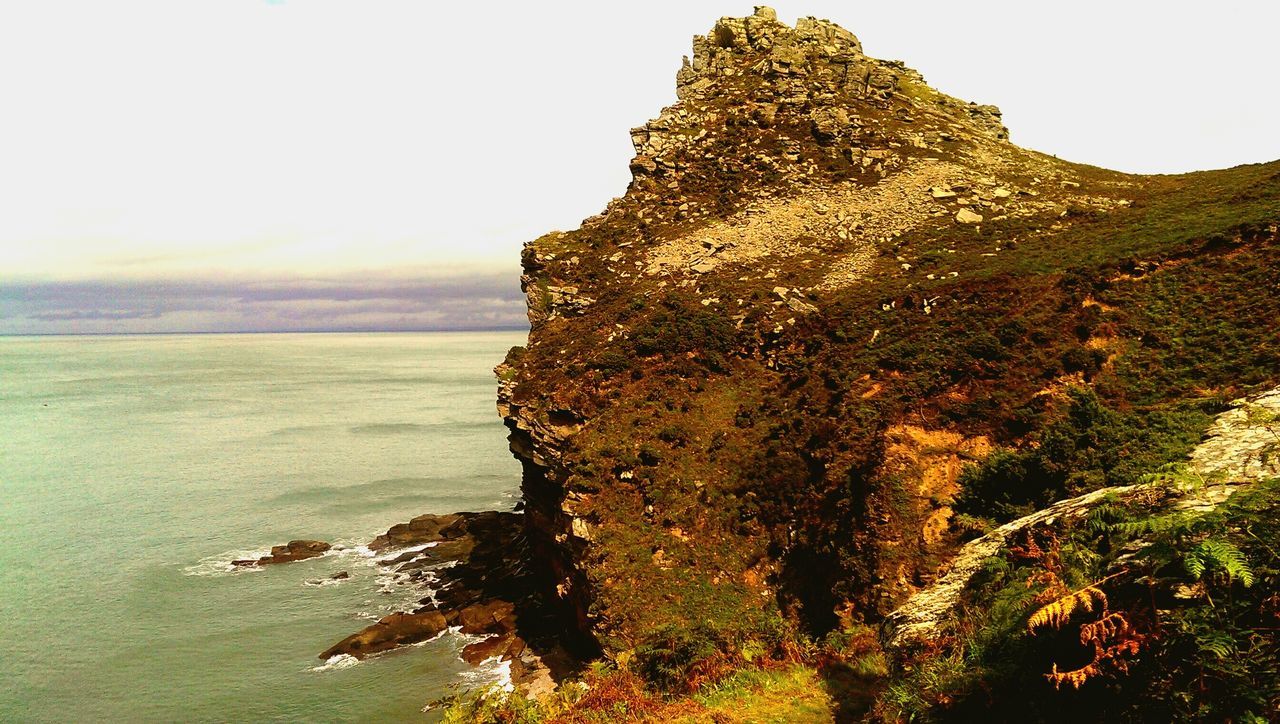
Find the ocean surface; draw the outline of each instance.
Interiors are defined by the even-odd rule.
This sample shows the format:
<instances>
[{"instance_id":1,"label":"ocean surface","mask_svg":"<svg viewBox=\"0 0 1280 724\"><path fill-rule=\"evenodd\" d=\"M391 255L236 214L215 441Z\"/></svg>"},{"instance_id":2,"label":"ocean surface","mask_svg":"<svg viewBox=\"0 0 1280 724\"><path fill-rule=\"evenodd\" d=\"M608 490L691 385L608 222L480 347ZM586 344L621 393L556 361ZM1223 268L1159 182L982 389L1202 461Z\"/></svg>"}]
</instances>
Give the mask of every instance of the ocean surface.
<instances>
[{"instance_id":1,"label":"ocean surface","mask_svg":"<svg viewBox=\"0 0 1280 724\"><path fill-rule=\"evenodd\" d=\"M504 428L496 413L493 368L524 333L443 333L439 334L322 334L0 338L0 721L423 721L422 706L452 689L498 678L500 671L470 668L456 657L465 641L453 635L354 664L317 660L319 651L423 594L385 576L363 545L388 527L422 513L512 508L518 494L519 466L507 451ZM348 546L321 558L255 570L233 570L229 562L296 538L314 538ZM351 578L320 583L341 570Z\"/></svg>"}]
</instances>

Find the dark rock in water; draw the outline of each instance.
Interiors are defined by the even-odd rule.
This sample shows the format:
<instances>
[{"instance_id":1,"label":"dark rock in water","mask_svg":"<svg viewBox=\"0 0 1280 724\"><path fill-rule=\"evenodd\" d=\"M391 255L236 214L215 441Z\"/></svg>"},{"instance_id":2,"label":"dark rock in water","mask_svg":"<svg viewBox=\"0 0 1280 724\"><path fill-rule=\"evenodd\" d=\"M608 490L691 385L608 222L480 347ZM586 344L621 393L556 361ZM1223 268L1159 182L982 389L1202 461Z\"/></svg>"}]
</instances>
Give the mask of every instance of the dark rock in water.
<instances>
[{"instance_id":1,"label":"dark rock in water","mask_svg":"<svg viewBox=\"0 0 1280 724\"><path fill-rule=\"evenodd\" d=\"M428 514L416 517L409 522L395 525L384 534L377 537L369 545L370 550L379 551L389 548L406 547L461 537L465 532L465 526L461 528L455 526L467 516L476 514L458 513L459 514L436 515Z\"/></svg>"},{"instance_id":2,"label":"dark rock in water","mask_svg":"<svg viewBox=\"0 0 1280 724\"><path fill-rule=\"evenodd\" d=\"M558 643L563 629L556 602L546 600L555 583L538 576L538 567L529 565L532 555L525 534L525 517L521 513L491 512L420 516L407 523L396 525L370 543L371 550L384 551L433 545L392 555L381 564L416 581L433 575L433 598L421 600L421 607L412 612L393 614L342 641L319 655L325 659L341 653L359 657L432 638L449 627L458 627L463 633L489 636L464 648L461 658L473 664L495 657L512 663L513 680L532 691L546 691L578 664Z\"/></svg>"},{"instance_id":3,"label":"dark rock in water","mask_svg":"<svg viewBox=\"0 0 1280 724\"><path fill-rule=\"evenodd\" d=\"M374 624L344 639L321 654L320 659L328 659L337 655L344 654L360 659L372 654L436 637L448 627L444 615L437 611L426 611L417 613L394 613L384 617Z\"/></svg>"},{"instance_id":4,"label":"dark rock in water","mask_svg":"<svg viewBox=\"0 0 1280 724\"><path fill-rule=\"evenodd\" d=\"M327 542L312 540L293 540L286 544L274 546L268 555L256 559L244 559L232 561L232 565L244 567L292 562L317 557L330 550L332 546Z\"/></svg>"},{"instance_id":5,"label":"dark rock in water","mask_svg":"<svg viewBox=\"0 0 1280 724\"><path fill-rule=\"evenodd\" d=\"M349 579L350 575L347 571L342 571L331 576L327 579L309 579L304 582L308 585L315 586L320 586L324 585L328 582L337 582Z\"/></svg>"}]
</instances>

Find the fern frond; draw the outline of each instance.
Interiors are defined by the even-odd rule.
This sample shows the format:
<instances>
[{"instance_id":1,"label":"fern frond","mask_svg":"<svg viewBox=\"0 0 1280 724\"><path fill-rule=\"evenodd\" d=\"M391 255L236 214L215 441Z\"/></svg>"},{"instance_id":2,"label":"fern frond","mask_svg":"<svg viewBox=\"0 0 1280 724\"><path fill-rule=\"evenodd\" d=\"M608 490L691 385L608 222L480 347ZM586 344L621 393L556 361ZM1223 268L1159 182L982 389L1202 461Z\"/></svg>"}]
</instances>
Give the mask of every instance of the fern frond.
<instances>
[{"instance_id":1,"label":"fern frond","mask_svg":"<svg viewBox=\"0 0 1280 724\"><path fill-rule=\"evenodd\" d=\"M1189 574L1195 579L1201 579L1207 570L1221 570L1229 581L1238 581L1245 587L1251 587L1256 578L1244 553L1235 545L1226 540L1210 538L1201 542L1184 556L1184 566Z\"/></svg>"},{"instance_id":2,"label":"fern frond","mask_svg":"<svg viewBox=\"0 0 1280 724\"><path fill-rule=\"evenodd\" d=\"M1236 653L1235 641L1223 631L1213 631L1197 637L1196 641L1201 651L1212 655L1221 660L1231 659Z\"/></svg>"},{"instance_id":3,"label":"fern frond","mask_svg":"<svg viewBox=\"0 0 1280 724\"><path fill-rule=\"evenodd\" d=\"M1032 614L1028 622L1028 630L1033 632L1037 628L1048 625L1056 629L1067 623L1073 613L1078 610L1088 612L1094 611L1096 605L1098 610L1105 611L1107 607L1107 598L1104 592L1093 584L1084 588L1061 597L1043 606Z\"/></svg>"},{"instance_id":4,"label":"fern frond","mask_svg":"<svg viewBox=\"0 0 1280 724\"><path fill-rule=\"evenodd\" d=\"M1205 561L1198 548L1185 554L1184 559L1184 567L1187 572L1193 579L1198 580L1202 578L1206 568Z\"/></svg>"},{"instance_id":5,"label":"fern frond","mask_svg":"<svg viewBox=\"0 0 1280 724\"><path fill-rule=\"evenodd\" d=\"M1150 517L1132 521L1124 521L1115 524L1109 529L1130 537L1153 534L1180 533L1190 530L1195 522L1195 517L1183 512L1179 512L1163 515Z\"/></svg>"},{"instance_id":6,"label":"fern frond","mask_svg":"<svg viewBox=\"0 0 1280 724\"><path fill-rule=\"evenodd\" d=\"M1090 678L1099 675L1100 671L1095 661L1075 670L1060 672L1056 663L1053 664L1051 673L1044 676L1055 685L1055 689L1059 689L1062 683L1070 683L1076 690Z\"/></svg>"},{"instance_id":7,"label":"fern frond","mask_svg":"<svg viewBox=\"0 0 1280 724\"><path fill-rule=\"evenodd\" d=\"M982 570L989 575L1005 575L1012 571L1012 567L1008 560L1002 556L991 556L983 560L982 565Z\"/></svg>"},{"instance_id":8,"label":"fern frond","mask_svg":"<svg viewBox=\"0 0 1280 724\"><path fill-rule=\"evenodd\" d=\"M1130 624L1123 614L1113 612L1105 615L1095 622L1083 624L1080 630L1080 640L1082 645L1088 645L1092 642L1104 643L1108 641L1124 638L1131 630Z\"/></svg>"},{"instance_id":9,"label":"fern frond","mask_svg":"<svg viewBox=\"0 0 1280 724\"><path fill-rule=\"evenodd\" d=\"M1103 534L1114 530L1117 524L1128 522L1129 512L1124 508L1116 503L1114 498L1109 498L1093 508L1086 519L1086 529L1093 534Z\"/></svg>"}]
</instances>

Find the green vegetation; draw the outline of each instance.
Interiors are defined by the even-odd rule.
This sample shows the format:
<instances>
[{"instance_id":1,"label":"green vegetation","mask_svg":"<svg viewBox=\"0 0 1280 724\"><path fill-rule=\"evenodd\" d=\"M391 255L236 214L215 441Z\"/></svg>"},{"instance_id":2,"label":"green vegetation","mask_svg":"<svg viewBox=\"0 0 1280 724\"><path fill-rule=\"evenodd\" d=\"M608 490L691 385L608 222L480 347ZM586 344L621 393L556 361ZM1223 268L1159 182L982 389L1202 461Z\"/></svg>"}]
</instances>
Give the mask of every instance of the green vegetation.
<instances>
[{"instance_id":1,"label":"green vegetation","mask_svg":"<svg viewBox=\"0 0 1280 724\"><path fill-rule=\"evenodd\" d=\"M1186 456L1198 441L1217 409L1205 410L1206 403L1195 403L1121 413L1107 407L1091 388L1072 388L1067 391L1066 413L1030 439L1032 443L1018 451L997 450L979 465L971 466L960 478L962 490L956 501L956 510L975 516L988 516L1002 523L1061 499L1102 487L1133 484L1150 470Z\"/></svg>"},{"instance_id":2,"label":"green vegetation","mask_svg":"<svg viewBox=\"0 0 1280 724\"><path fill-rule=\"evenodd\" d=\"M742 652L761 648L772 659L841 631L841 606L852 620L873 621L896 603L881 593L889 576L926 576L939 561L916 548L917 501L905 480L884 469L886 429L901 422L988 435L998 449L962 475L953 535L957 537L1086 490L1135 482L1146 472L1183 458L1224 403L1258 385L1280 383L1280 325L1280 294L1280 240L1265 224L1194 236L1178 205L1212 185L1240 218L1261 218L1275 207L1274 171L1246 167L1212 175L1160 178L1137 192L1141 201L1115 215L1084 215L968 269L955 279L910 288L891 272L818 302L821 313L800 318L787 344L769 342L768 321L753 307L738 326L691 294L670 290L645 297L626 285L605 288L590 312L627 332L608 342L583 330L596 316L550 324L517 364L539 376L517 378L526 395L552 389L591 425L577 436L565 491L586 496L577 513L593 524L593 545L582 562L591 590L593 629L606 651L630 653L637 685L650 696L687 698L708 680L701 672L752 667ZM1005 685L984 664L991 655L1016 661L1040 639L1018 633L1037 590L1022 579L994 592L987 613L947 653L925 657L882 695L881 712L942 712L979 686ZM952 239L958 261L974 250L1023 232L991 223L979 236ZM1113 554L1102 539L1068 544L1065 553L1085 559ZM1069 567L1061 572L1063 584L1083 586L1097 579ZM1027 681L1041 686L1052 662L1046 658ZM910 234L895 251L914 259ZM1218 571L1219 558L1205 558L1205 571ZM746 288L719 295L753 295Z\"/></svg>"},{"instance_id":3,"label":"green vegetation","mask_svg":"<svg viewBox=\"0 0 1280 724\"><path fill-rule=\"evenodd\" d=\"M650 313L636 327L633 337L633 347L637 355L645 357L656 355L672 356L694 354L713 371L722 372L727 370L726 356L734 351L737 345L736 334L732 324L722 316L699 305L673 297L667 297L659 307Z\"/></svg>"},{"instance_id":4,"label":"green vegetation","mask_svg":"<svg viewBox=\"0 0 1280 724\"><path fill-rule=\"evenodd\" d=\"M645 693L638 679L627 671L599 666L586 675L585 686L566 686L554 696L535 702L497 690L490 690L461 699L447 709L444 718L446 724L479 724L497 721L512 724L540 724L554 722L565 724L608 723L622 721L671 721L680 724L719 724L726 722L832 722L833 702L828 683L812 668L792 664L764 668L746 668L706 686L691 696L673 701L665 701Z\"/></svg>"},{"instance_id":5,"label":"green vegetation","mask_svg":"<svg viewBox=\"0 0 1280 724\"><path fill-rule=\"evenodd\" d=\"M968 721L976 718L1057 721L1109 719L1139 721L1260 721L1280 715L1280 636L1280 556L1273 542L1280 536L1280 481L1273 480L1242 491L1212 513L1168 513L1159 497L1101 505L1088 518L1068 528L1038 529L991 561L939 649L922 655L882 696L877 710L886 719ZM1061 590L1102 590L1101 606L1069 609L1058 628L1029 626L1043 610L1062 601ZM1088 645L1099 621L1107 620L1111 637L1099 650ZM1016 691L1017 697L997 694Z\"/></svg>"}]
</instances>

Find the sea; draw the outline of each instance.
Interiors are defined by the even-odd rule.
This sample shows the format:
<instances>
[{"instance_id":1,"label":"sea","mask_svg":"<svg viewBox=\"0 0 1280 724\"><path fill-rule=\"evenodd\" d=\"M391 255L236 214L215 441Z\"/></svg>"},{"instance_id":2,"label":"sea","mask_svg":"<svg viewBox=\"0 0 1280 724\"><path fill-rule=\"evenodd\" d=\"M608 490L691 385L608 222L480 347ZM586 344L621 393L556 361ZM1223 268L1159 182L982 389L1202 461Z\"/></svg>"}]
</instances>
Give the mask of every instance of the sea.
<instances>
[{"instance_id":1,"label":"sea","mask_svg":"<svg viewBox=\"0 0 1280 724\"><path fill-rule=\"evenodd\" d=\"M428 702L457 691L502 681L500 664L472 668L457 657L467 639L455 634L367 659L319 660L318 653L389 612L410 607L425 592L388 575L365 544L392 525L420 514L514 508L521 470L507 449L504 427L496 413L494 368L510 346L523 343L524 332L477 333L176 335L0 338L0 721L69 722L299 722L434 721L440 713L422 711ZM341 548L316 559L247 570L229 564L297 538L325 540Z\"/></svg>"}]
</instances>

